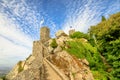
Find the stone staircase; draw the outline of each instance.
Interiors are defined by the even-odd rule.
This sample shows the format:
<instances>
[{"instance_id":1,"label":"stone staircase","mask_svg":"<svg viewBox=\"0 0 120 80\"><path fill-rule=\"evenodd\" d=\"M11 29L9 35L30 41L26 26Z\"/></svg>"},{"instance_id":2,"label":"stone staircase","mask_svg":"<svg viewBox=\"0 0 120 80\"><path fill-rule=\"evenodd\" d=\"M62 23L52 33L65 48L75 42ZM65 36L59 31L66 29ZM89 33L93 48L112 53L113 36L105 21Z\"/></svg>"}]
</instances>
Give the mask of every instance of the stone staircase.
<instances>
[{"instance_id":1,"label":"stone staircase","mask_svg":"<svg viewBox=\"0 0 120 80\"><path fill-rule=\"evenodd\" d=\"M45 78L43 79L48 80L68 80L65 75L64 75L51 63L46 59L43 60L44 69L44 73L45 77L44 75Z\"/></svg>"},{"instance_id":2,"label":"stone staircase","mask_svg":"<svg viewBox=\"0 0 120 80\"><path fill-rule=\"evenodd\" d=\"M45 72L46 70L45 74L46 80L62 80L60 76L54 71L48 63L44 60L44 64L43 64L45 68Z\"/></svg>"}]
</instances>

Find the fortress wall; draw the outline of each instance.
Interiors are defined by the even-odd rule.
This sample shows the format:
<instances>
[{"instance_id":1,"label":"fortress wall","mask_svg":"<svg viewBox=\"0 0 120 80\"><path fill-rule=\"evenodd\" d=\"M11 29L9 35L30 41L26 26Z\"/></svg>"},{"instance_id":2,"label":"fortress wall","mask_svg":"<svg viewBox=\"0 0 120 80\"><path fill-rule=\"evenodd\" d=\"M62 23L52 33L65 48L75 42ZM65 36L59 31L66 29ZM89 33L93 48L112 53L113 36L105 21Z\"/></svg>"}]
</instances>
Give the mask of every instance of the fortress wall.
<instances>
[{"instance_id":1,"label":"fortress wall","mask_svg":"<svg viewBox=\"0 0 120 80\"><path fill-rule=\"evenodd\" d=\"M43 51L42 53L43 49L42 44L40 41L34 41L33 44L33 50L32 55L35 57L39 57L42 61L43 57Z\"/></svg>"},{"instance_id":2,"label":"fortress wall","mask_svg":"<svg viewBox=\"0 0 120 80\"><path fill-rule=\"evenodd\" d=\"M44 46L44 44L40 41L34 41L33 44L33 50L32 55L36 57L38 57L42 59L44 58L42 57L46 57L48 54L48 50L46 46Z\"/></svg>"}]
</instances>

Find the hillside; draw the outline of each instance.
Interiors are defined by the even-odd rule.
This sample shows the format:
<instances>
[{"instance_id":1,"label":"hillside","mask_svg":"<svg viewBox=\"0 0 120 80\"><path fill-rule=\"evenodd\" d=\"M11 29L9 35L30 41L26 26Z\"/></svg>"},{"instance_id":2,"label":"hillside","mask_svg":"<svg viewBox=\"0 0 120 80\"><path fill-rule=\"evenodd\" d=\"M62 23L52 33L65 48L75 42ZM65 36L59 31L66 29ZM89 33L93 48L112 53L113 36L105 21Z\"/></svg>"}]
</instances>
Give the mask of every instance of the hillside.
<instances>
[{"instance_id":1,"label":"hillside","mask_svg":"<svg viewBox=\"0 0 120 80\"><path fill-rule=\"evenodd\" d=\"M57 38L52 39L49 35L50 30L46 27L42 27L40 31L40 40L36 41L33 42L33 51L31 55L23 61L18 62L16 65L10 72L6 77L6 80L119 80L120 78L120 28L120 12L115 14L111 15L109 19L107 19L104 17L102 17L101 22L95 26L91 26L88 32L89 33L83 33L78 31L72 30L69 31L69 35L65 34L64 31L60 30L55 34Z\"/></svg>"},{"instance_id":2,"label":"hillside","mask_svg":"<svg viewBox=\"0 0 120 80\"><path fill-rule=\"evenodd\" d=\"M69 35L65 34L64 31L60 30L56 33L56 38L52 39L49 35L49 28L45 27L42 27L40 30L40 40L36 41L33 42L33 50L31 55L23 61L19 61L16 65L6 76L6 80L94 80L94 78L90 70L89 66L89 62L84 58L79 58L79 59L75 56L70 54L67 50L68 48L69 50L69 44L68 46L67 42L72 41L74 41L74 39L70 38ZM70 34L72 34L76 31L72 30L71 30Z\"/></svg>"}]
</instances>

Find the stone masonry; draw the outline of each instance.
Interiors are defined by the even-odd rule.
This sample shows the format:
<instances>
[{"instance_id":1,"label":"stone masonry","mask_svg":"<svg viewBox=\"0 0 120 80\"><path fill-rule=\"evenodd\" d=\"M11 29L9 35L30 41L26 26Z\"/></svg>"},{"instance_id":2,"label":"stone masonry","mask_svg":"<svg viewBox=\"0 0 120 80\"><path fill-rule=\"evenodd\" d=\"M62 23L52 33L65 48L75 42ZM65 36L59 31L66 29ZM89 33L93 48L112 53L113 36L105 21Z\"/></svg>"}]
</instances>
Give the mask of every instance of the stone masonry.
<instances>
[{"instance_id":1,"label":"stone masonry","mask_svg":"<svg viewBox=\"0 0 120 80\"><path fill-rule=\"evenodd\" d=\"M75 29L71 29L70 31L69 29L69 35L72 35L75 31Z\"/></svg>"},{"instance_id":2,"label":"stone masonry","mask_svg":"<svg viewBox=\"0 0 120 80\"><path fill-rule=\"evenodd\" d=\"M50 38L50 31L48 27L42 27L40 30L40 40L41 42L45 42L49 40Z\"/></svg>"},{"instance_id":3,"label":"stone masonry","mask_svg":"<svg viewBox=\"0 0 120 80\"><path fill-rule=\"evenodd\" d=\"M33 50L32 55L35 57L39 57L41 62L42 60L46 55L47 57L48 51L48 50L44 44L46 42L50 39L49 34L50 31L49 28L45 27L42 27L40 30L40 40L36 41L33 42Z\"/></svg>"}]
</instances>

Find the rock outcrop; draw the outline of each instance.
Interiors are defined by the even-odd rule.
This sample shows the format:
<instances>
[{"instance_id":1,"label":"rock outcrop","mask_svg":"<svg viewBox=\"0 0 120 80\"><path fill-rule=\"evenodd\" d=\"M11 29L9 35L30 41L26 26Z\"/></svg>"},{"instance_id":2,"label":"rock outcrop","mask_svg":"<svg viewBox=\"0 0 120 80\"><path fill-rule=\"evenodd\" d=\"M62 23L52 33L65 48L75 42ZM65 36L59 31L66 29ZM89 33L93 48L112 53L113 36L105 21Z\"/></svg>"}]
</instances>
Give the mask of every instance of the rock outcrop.
<instances>
[{"instance_id":1,"label":"rock outcrop","mask_svg":"<svg viewBox=\"0 0 120 80\"><path fill-rule=\"evenodd\" d=\"M6 77L7 80L94 80L94 79L91 72L89 68L89 64L86 59L78 59L74 56L70 55L69 53L64 50L63 51L63 47L65 47L66 41L70 41L71 39L63 31L59 31L56 35L57 38L55 39L57 44L58 44L56 48L51 47L52 39L49 38L49 33L45 33L43 36L44 30L50 30L46 28L42 28L41 39L43 40L35 41L33 43L33 51L31 55L23 61L18 62L18 63L11 71ZM45 37L47 34L47 38Z\"/></svg>"},{"instance_id":2,"label":"rock outcrop","mask_svg":"<svg viewBox=\"0 0 120 80\"><path fill-rule=\"evenodd\" d=\"M65 74L68 79L69 80L93 80L92 74L89 68L88 63L86 60L87 59L83 59L79 60L74 56L68 55L70 54L65 51L61 51L59 52L58 52L54 55L51 56L50 61L50 62L56 66L62 73L63 74Z\"/></svg>"},{"instance_id":3,"label":"rock outcrop","mask_svg":"<svg viewBox=\"0 0 120 80\"><path fill-rule=\"evenodd\" d=\"M59 30L55 35L56 35L56 38L58 38L62 36L67 36L67 34L65 34L63 30Z\"/></svg>"}]
</instances>

